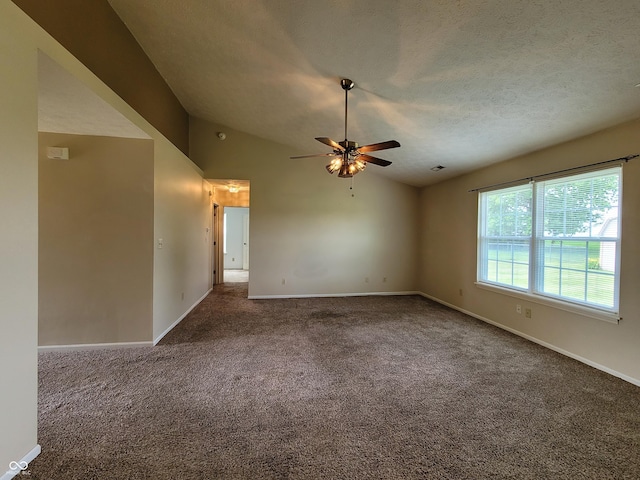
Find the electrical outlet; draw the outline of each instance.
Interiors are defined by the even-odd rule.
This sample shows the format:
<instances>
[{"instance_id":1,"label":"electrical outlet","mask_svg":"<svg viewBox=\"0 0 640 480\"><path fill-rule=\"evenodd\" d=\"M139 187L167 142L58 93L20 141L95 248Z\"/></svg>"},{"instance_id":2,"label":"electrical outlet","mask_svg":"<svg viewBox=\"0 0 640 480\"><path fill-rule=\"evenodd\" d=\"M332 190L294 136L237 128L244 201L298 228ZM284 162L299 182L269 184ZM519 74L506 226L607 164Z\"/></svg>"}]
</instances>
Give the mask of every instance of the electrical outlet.
<instances>
[{"instance_id":1,"label":"electrical outlet","mask_svg":"<svg viewBox=\"0 0 640 480\"><path fill-rule=\"evenodd\" d=\"M528 318L532 318L532 309L530 308L526 308L525 311L525 317Z\"/></svg>"},{"instance_id":2,"label":"electrical outlet","mask_svg":"<svg viewBox=\"0 0 640 480\"><path fill-rule=\"evenodd\" d=\"M519 314L523 313L522 312L522 308L520 304L517 304L516 307L516 312Z\"/></svg>"},{"instance_id":3,"label":"electrical outlet","mask_svg":"<svg viewBox=\"0 0 640 480\"><path fill-rule=\"evenodd\" d=\"M284 278L283 277L281 282L283 286L284 285L286 284L286 279Z\"/></svg>"},{"instance_id":4,"label":"electrical outlet","mask_svg":"<svg viewBox=\"0 0 640 480\"><path fill-rule=\"evenodd\" d=\"M383 283L386 283L387 281L387 277L383 277Z\"/></svg>"}]
</instances>

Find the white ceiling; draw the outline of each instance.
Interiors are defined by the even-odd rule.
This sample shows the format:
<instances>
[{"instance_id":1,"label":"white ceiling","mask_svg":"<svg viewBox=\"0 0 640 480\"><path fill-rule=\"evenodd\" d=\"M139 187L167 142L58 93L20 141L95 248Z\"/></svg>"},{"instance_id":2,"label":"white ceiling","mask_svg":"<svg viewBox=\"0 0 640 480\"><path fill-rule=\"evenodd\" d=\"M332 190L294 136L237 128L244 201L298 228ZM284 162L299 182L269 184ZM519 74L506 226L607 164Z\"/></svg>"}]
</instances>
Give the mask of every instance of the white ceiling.
<instances>
[{"instance_id":1,"label":"white ceiling","mask_svg":"<svg viewBox=\"0 0 640 480\"><path fill-rule=\"evenodd\" d=\"M45 132L132 138L150 138L145 132L136 126L79 80L45 54L39 51L38 58L38 130Z\"/></svg>"},{"instance_id":2,"label":"white ceiling","mask_svg":"<svg viewBox=\"0 0 640 480\"><path fill-rule=\"evenodd\" d=\"M187 0L109 0L190 114L293 147L301 154L331 151L313 138L321 135L343 140L344 93L338 84L341 77L349 77L357 83L349 98L349 139L364 144L396 139L403 147L375 154L394 162L389 168L373 166L368 169L411 185L423 186L485 165L578 137L640 116L640 38L640 1L636 0L297 0ZM429 170L438 164L447 167L438 173ZM323 171L323 159L305 159L318 162L319 171Z\"/></svg>"},{"instance_id":3,"label":"white ceiling","mask_svg":"<svg viewBox=\"0 0 640 480\"><path fill-rule=\"evenodd\" d=\"M229 187L234 186L238 188L238 191L250 190L250 182L247 180L233 180L211 179L207 179L207 182L214 188L219 188L228 191Z\"/></svg>"}]
</instances>

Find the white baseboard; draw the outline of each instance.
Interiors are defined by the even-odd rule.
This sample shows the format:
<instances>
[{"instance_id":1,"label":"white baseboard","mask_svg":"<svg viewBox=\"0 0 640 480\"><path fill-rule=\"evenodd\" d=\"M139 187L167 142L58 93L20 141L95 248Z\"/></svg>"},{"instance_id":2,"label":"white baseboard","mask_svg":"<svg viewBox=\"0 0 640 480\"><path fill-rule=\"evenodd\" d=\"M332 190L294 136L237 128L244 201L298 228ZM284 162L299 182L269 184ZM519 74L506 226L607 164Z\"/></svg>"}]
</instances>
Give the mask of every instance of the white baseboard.
<instances>
[{"instance_id":1,"label":"white baseboard","mask_svg":"<svg viewBox=\"0 0 640 480\"><path fill-rule=\"evenodd\" d=\"M417 293L424 297L482 321L490 324L542 346L597 369L626 381L640 387L640 380L629 376L580 356L556 346L514 329L464 309L422 292Z\"/></svg>"},{"instance_id":2,"label":"white baseboard","mask_svg":"<svg viewBox=\"0 0 640 480\"><path fill-rule=\"evenodd\" d=\"M351 293L341 293L319 294L295 294L273 295L250 295L248 299L277 299L300 298L317 298L340 297L367 296L390 296L413 295L421 295L421 293L417 291L401 291L399 292L373 292Z\"/></svg>"},{"instance_id":3,"label":"white baseboard","mask_svg":"<svg viewBox=\"0 0 640 480\"><path fill-rule=\"evenodd\" d=\"M22 477L21 472L25 472L25 474L29 475L28 464L31 463L41 452L41 445L36 445L30 452L25 455L22 459L14 461L16 463L11 463L12 466L19 467L14 470L9 469L0 479L1 480L10 480L19 475ZM20 466L24 467L26 465L26 469L21 469Z\"/></svg>"},{"instance_id":4,"label":"white baseboard","mask_svg":"<svg viewBox=\"0 0 640 480\"><path fill-rule=\"evenodd\" d=\"M148 347L153 346L152 341L147 341L143 342L126 342L106 343L84 344L58 345L54 345L38 346L38 352L69 351L91 350L104 349L114 349L129 348Z\"/></svg>"},{"instance_id":5,"label":"white baseboard","mask_svg":"<svg viewBox=\"0 0 640 480\"><path fill-rule=\"evenodd\" d=\"M153 346L157 345L164 336L165 336L183 320L189 313L211 293L213 289L211 288L201 297L183 314L153 341Z\"/></svg>"}]
</instances>

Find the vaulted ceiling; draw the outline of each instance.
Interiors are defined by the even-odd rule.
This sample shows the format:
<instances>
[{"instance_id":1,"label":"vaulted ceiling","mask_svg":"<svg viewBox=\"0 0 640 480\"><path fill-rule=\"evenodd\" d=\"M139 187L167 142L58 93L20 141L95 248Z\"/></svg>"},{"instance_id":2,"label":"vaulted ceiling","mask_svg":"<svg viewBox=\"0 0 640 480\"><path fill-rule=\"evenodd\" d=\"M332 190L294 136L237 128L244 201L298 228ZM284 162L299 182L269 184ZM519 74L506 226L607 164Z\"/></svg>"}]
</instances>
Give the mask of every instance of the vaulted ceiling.
<instances>
[{"instance_id":1,"label":"vaulted ceiling","mask_svg":"<svg viewBox=\"0 0 640 480\"><path fill-rule=\"evenodd\" d=\"M313 139L321 135L343 140L344 95L338 80L346 76L357 83L349 98L349 139L364 144L396 139L403 147L376 153L394 163L388 167L371 166L378 173L408 184L422 186L495 162L575 138L640 116L640 24L639 0L521 0L243 0L239 1L209 0L108 0L191 115L294 147L299 154L331 151ZM430 169L438 164L447 167L437 173ZM299 160L322 163L322 158Z\"/></svg>"},{"instance_id":2,"label":"vaulted ceiling","mask_svg":"<svg viewBox=\"0 0 640 480\"><path fill-rule=\"evenodd\" d=\"M147 134L131 122L83 83L45 54L39 51L38 58L38 130L43 132L68 133L83 135L94 135L133 138L150 138Z\"/></svg>"}]
</instances>

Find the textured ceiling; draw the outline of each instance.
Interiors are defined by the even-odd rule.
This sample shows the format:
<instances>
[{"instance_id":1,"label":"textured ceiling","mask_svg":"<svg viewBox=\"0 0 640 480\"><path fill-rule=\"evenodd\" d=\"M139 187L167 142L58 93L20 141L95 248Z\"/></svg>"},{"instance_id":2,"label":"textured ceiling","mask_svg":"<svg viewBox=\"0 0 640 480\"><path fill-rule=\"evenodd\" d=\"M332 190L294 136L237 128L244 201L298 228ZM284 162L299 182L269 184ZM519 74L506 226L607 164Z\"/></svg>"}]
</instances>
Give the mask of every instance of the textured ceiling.
<instances>
[{"instance_id":1,"label":"textured ceiling","mask_svg":"<svg viewBox=\"0 0 640 480\"><path fill-rule=\"evenodd\" d=\"M301 154L326 152L330 149L313 140L315 136L343 137L344 94L339 85L339 77L350 77L356 84L349 101L349 139L363 144L396 139L403 147L378 154L394 162L389 168L369 167L382 175L413 185L425 185L492 163L587 134L640 116L640 38L640 1L636 0L403 0L252 0L229 1L223 0L109 0L190 114L293 147ZM447 167L438 173L429 170L438 164ZM324 159L307 159L316 162L322 172Z\"/></svg>"},{"instance_id":2,"label":"textured ceiling","mask_svg":"<svg viewBox=\"0 0 640 480\"><path fill-rule=\"evenodd\" d=\"M41 51L38 56L38 131L48 132L132 138L150 138L146 133L132 123L84 84Z\"/></svg>"}]
</instances>

